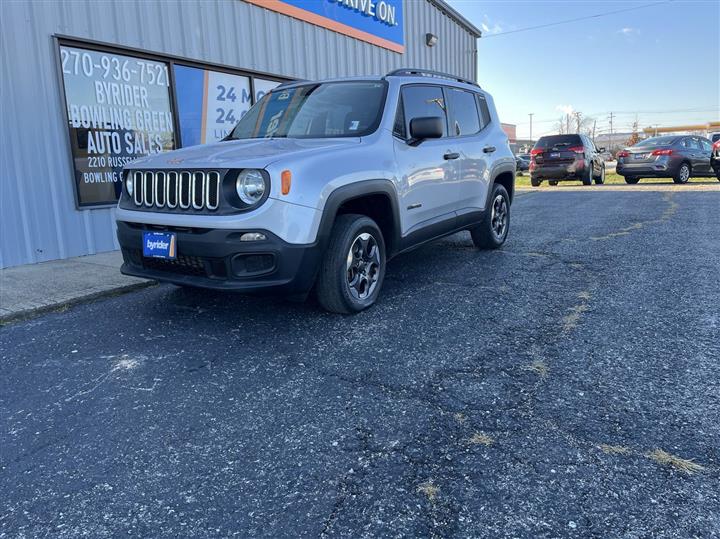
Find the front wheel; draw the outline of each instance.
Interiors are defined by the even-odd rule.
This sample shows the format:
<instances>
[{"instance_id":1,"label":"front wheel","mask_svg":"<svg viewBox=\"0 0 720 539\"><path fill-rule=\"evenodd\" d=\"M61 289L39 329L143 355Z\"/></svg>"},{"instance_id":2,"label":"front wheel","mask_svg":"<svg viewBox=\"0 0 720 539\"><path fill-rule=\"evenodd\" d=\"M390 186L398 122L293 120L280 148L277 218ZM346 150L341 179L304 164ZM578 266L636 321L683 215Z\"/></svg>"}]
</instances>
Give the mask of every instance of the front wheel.
<instances>
[{"instance_id":1,"label":"front wheel","mask_svg":"<svg viewBox=\"0 0 720 539\"><path fill-rule=\"evenodd\" d=\"M683 184L687 183L690 177L691 172L690 171L690 166L686 163L682 163L677 172L673 178L674 183L679 184Z\"/></svg>"},{"instance_id":2,"label":"front wheel","mask_svg":"<svg viewBox=\"0 0 720 539\"><path fill-rule=\"evenodd\" d=\"M625 178L625 182L628 184L636 184L639 182L640 178L636 177L626 176Z\"/></svg>"},{"instance_id":3,"label":"front wheel","mask_svg":"<svg viewBox=\"0 0 720 539\"><path fill-rule=\"evenodd\" d=\"M530 179L531 185L531 186L535 187L539 187L541 182L539 179L536 179L531 176L531 181Z\"/></svg>"},{"instance_id":4,"label":"front wheel","mask_svg":"<svg viewBox=\"0 0 720 539\"><path fill-rule=\"evenodd\" d=\"M384 278L386 263L386 255L383 235L376 223L368 217L355 214L345 214L339 216L334 224L328 246L321 263L316 289L317 298L322 307L331 312L349 314L360 312L374 304L379 294Z\"/></svg>"},{"instance_id":5,"label":"front wheel","mask_svg":"<svg viewBox=\"0 0 720 539\"><path fill-rule=\"evenodd\" d=\"M549 180L548 182L550 186L557 186L559 182L556 180Z\"/></svg>"},{"instance_id":6,"label":"front wheel","mask_svg":"<svg viewBox=\"0 0 720 539\"><path fill-rule=\"evenodd\" d=\"M475 246L480 249L496 249L502 246L506 240L509 231L510 221L510 201L509 196L505 188L499 184L495 184L490 198L490 206L487 210L482 223L476 227L470 230L472 239Z\"/></svg>"}]
</instances>

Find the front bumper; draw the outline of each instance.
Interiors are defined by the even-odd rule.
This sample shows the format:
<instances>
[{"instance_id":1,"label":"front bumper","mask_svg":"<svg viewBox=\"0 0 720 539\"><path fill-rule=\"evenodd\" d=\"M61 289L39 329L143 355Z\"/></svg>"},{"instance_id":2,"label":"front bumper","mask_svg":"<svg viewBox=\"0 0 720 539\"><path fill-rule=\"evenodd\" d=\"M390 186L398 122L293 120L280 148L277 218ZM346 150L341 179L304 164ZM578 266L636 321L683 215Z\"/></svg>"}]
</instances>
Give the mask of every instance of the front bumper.
<instances>
[{"instance_id":1,"label":"front bumper","mask_svg":"<svg viewBox=\"0 0 720 539\"><path fill-rule=\"evenodd\" d=\"M235 230L174 227L117 221L117 233L124 261L120 271L124 274L178 284L214 289L290 295L307 293L312 288L320 261L321 249L317 244L289 244L267 230ZM177 236L177 260L168 260L143 257L143 235L144 231L163 231L174 232ZM260 241L239 241L243 232L262 232L268 239Z\"/></svg>"}]
</instances>

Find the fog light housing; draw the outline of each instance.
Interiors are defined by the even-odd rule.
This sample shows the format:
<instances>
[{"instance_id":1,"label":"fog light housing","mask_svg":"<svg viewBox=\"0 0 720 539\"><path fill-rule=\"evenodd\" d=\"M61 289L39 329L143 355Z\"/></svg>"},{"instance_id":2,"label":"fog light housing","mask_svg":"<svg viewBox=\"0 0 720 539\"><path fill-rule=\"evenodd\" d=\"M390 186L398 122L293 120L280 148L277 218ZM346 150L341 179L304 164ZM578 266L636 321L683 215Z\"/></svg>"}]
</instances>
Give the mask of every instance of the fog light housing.
<instances>
[{"instance_id":1,"label":"fog light housing","mask_svg":"<svg viewBox=\"0 0 720 539\"><path fill-rule=\"evenodd\" d=\"M263 241L267 239L266 235L262 233L256 232L243 233L239 240L245 242L256 241Z\"/></svg>"}]
</instances>

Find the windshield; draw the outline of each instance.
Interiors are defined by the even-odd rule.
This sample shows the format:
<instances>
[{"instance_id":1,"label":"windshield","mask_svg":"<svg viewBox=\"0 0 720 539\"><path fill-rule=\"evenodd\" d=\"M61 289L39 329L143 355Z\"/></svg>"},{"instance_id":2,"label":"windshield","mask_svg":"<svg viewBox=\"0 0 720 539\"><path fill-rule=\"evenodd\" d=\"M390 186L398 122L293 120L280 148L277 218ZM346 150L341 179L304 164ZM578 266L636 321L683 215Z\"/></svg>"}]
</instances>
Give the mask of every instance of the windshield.
<instances>
[{"instance_id":1,"label":"windshield","mask_svg":"<svg viewBox=\"0 0 720 539\"><path fill-rule=\"evenodd\" d=\"M372 82L337 82L305 85L296 87L276 89L267 94L244 115L228 138L233 139L264 138L275 137L306 138L355 137L368 135L377 129L381 119L386 91L386 83L378 81Z\"/></svg>"},{"instance_id":2,"label":"windshield","mask_svg":"<svg viewBox=\"0 0 720 539\"><path fill-rule=\"evenodd\" d=\"M674 136L661 136L647 139L637 143L635 146L659 146L672 145L676 141L678 137Z\"/></svg>"}]
</instances>

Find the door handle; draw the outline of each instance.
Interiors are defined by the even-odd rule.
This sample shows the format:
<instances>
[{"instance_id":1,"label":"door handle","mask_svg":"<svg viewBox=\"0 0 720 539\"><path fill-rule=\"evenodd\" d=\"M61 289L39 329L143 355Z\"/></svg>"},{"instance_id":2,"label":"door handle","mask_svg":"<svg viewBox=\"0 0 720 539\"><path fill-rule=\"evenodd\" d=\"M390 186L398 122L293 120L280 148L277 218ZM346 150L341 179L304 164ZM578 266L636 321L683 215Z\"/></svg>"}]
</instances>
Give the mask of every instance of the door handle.
<instances>
[{"instance_id":1,"label":"door handle","mask_svg":"<svg viewBox=\"0 0 720 539\"><path fill-rule=\"evenodd\" d=\"M445 160L451 160L458 159L460 156L460 154L456 152L448 152L443 155Z\"/></svg>"},{"instance_id":2,"label":"door handle","mask_svg":"<svg viewBox=\"0 0 720 539\"><path fill-rule=\"evenodd\" d=\"M496 147L492 146L487 146L483 148L483 152L486 153L492 153L496 151Z\"/></svg>"}]
</instances>

